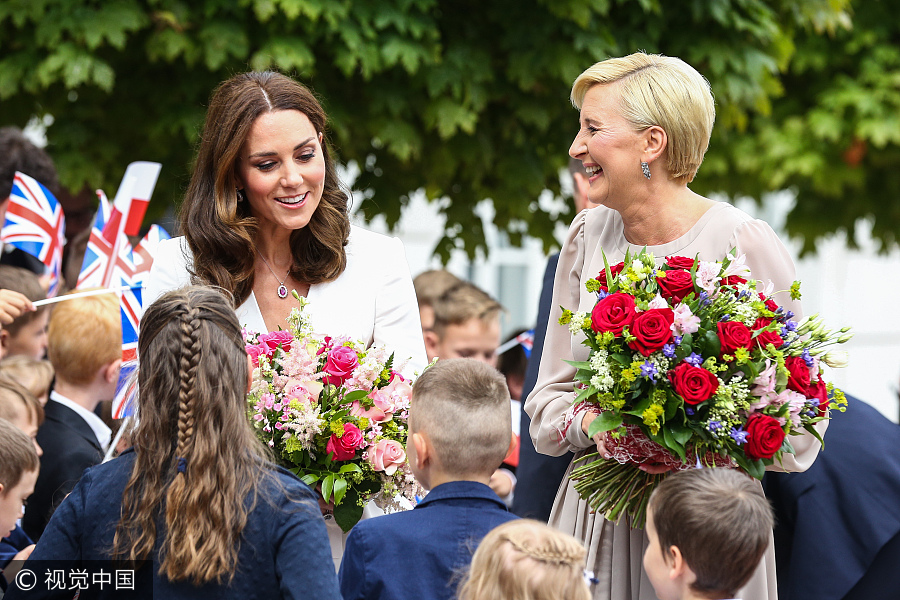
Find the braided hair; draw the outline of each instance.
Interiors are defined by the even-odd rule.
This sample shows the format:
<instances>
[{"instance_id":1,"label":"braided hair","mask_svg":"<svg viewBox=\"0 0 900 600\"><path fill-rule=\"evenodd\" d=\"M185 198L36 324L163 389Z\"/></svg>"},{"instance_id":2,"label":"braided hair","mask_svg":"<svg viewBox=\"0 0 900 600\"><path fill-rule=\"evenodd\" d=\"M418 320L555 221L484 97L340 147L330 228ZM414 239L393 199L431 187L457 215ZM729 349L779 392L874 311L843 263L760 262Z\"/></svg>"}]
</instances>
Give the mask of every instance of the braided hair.
<instances>
[{"instance_id":1,"label":"braided hair","mask_svg":"<svg viewBox=\"0 0 900 600\"><path fill-rule=\"evenodd\" d=\"M517 519L496 527L482 541L474 554L471 565L460 586L458 600L590 600L591 594L585 579L584 568L586 552L581 543L572 536L558 531L541 522L527 519Z\"/></svg>"},{"instance_id":2,"label":"braided hair","mask_svg":"<svg viewBox=\"0 0 900 600\"><path fill-rule=\"evenodd\" d=\"M187 580L198 586L213 581L221 583L232 578L243 529L256 502L256 490L265 474L258 461L266 456L264 448L256 440L246 417L245 396L248 385L248 364L241 331L230 300L214 288L190 287L165 294L146 310L142 323L138 347L140 362L138 378L140 420L134 435L135 462L123 496L122 510L111 552L113 559L135 562L150 559L159 539L159 571L171 581Z\"/></svg>"}]
</instances>

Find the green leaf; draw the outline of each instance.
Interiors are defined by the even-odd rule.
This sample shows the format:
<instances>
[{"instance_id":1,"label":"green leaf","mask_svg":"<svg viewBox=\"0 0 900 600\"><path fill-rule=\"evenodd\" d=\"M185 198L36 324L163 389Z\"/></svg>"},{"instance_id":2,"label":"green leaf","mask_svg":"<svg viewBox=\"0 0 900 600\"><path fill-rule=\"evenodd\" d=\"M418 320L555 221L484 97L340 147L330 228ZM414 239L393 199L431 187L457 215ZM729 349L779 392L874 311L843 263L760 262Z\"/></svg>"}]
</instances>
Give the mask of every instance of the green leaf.
<instances>
[{"instance_id":1,"label":"green leaf","mask_svg":"<svg viewBox=\"0 0 900 600\"><path fill-rule=\"evenodd\" d=\"M344 497L348 487L347 480L343 478L336 478L334 481L333 492L335 505L339 505Z\"/></svg>"},{"instance_id":2,"label":"green leaf","mask_svg":"<svg viewBox=\"0 0 900 600\"><path fill-rule=\"evenodd\" d=\"M348 403L361 400L367 396L369 392L365 390L355 390L344 395L343 399L345 403Z\"/></svg>"},{"instance_id":3,"label":"green leaf","mask_svg":"<svg viewBox=\"0 0 900 600\"><path fill-rule=\"evenodd\" d=\"M355 463L349 463L344 465L339 469L339 473L343 474L357 472L362 472L361 468Z\"/></svg>"},{"instance_id":4,"label":"green leaf","mask_svg":"<svg viewBox=\"0 0 900 600\"><path fill-rule=\"evenodd\" d=\"M318 476L311 474L305 474L300 477L301 480L309 486L312 487L318 482L319 478ZM291 469L294 473L299 475L299 469Z\"/></svg>"},{"instance_id":5,"label":"green leaf","mask_svg":"<svg viewBox=\"0 0 900 600\"><path fill-rule=\"evenodd\" d=\"M612 412L604 412L591 422L588 428L588 437L593 438L596 434L616 429L622 425L622 416Z\"/></svg>"},{"instance_id":6,"label":"green leaf","mask_svg":"<svg viewBox=\"0 0 900 600\"><path fill-rule=\"evenodd\" d=\"M354 526L358 523L362 516L364 508L357 503L359 497L352 488L346 495L345 501L335 506L333 513L335 521L342 530L346 533Z\"/></svg>"},{"instance_id":7,"label":"green leaf","mask_svg":"<svg viewBox=\"0 0 900 600\"><path fill-rule=\"evenodd\" d=\"M329 502L331 497L335 482L335 478L334 474L330 474L322 480L322 495L325 502Z\"/></svg>"}]
</instances>

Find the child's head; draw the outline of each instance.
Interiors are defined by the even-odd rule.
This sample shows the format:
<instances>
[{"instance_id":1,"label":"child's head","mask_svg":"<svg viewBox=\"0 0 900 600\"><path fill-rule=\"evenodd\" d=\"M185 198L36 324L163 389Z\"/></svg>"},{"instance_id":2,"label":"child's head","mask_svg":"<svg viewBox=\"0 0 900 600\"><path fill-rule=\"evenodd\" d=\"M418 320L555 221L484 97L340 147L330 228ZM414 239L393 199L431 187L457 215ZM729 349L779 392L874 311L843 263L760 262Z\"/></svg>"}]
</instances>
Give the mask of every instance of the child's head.
<instances>
[{"instance_id":1,"label":"child's head","mask_svg":"<svg viewBox=\"0 0 900 600\"><path fill-rule=\"evenodd\" d=\"M18 355L0 361L0 376L5 376L24 386L38 401L42 406L46 404L54 375L54 369L48 360L37 360L32 357L23 355Z\"/></svg>"},{"instance_id":2,"label":"child's head","mask_svg":"<svg viewBox=\"0 0 900 600\"><path fill-rule=\"evenodd\" d=\"M511 441L511 419L508 390L502 376L489 365L470 359L447 359L438 361L418 378L413 387L409 421L410 437L407 444L411 468L421 484L429 489L442 480L489 480L491 475L500 465L508 452Z\"/></svg>"},{"instance_id":3,"label":"child's head","mask_svg":"<svg viewBox=\"0 0 900 600\"><path fill-rule=\"evenodd\" d=\"M25 355L37 359L43 358L47 348L47 325L50 313L48 308L40 307L36 311L24 313L2 328L0 332L0 343L5 351L3 355L7 358L17 355ZM33 302L46 298L46 292L41 286L38 276L26 269L7 265L0 265L0 289L8 289L22 293Z\"/></svg>"},{"instance_id":4,"label":"child's head","mask_svg":"<svg viewBox=\"0 0 900 600\"><path fill-rule=\"evenodd\" d=\"M15 426L33 441L33 445L38 456L42 455L42 451L36 440L37 432L44 419L44 411L42 406L27 389L16 382L5 376L0 375L0 417Z\"/></svg>"},{"instance_id":5,"label":"child's head","mask_svg":"<svg viewBox=\"0 0 900 600\"><path fill-rule=\"evenodd\" d=\"M0 537L7 537L15 527L16 521L22 517L25 501L33 493L40 463L31 441L28 437L15 426L4 419L0 418Z\"/></svg>"},{"instance_id":6,"label":"child's head","mask_svg":"<svg viewBox=\"0 0 900 600\"><path fill-rule=\"evenodd\" d=\"M433 302L434 322L431 330L425 332L425 344L429 359L438 358L474 358L495 367L497 358L495 352L500 344L500 329L499 316L504 307L479 288L471 283L460 281Z\"/></svg>"},{"instance_id":7,"label":"child's head","mask_svg":"<svg viewBox=\"0 0 900 600\"><path fill-rule=\"evenodd\" d=\"M122 344L121 317L118 297L111 293L66 300L57 304L49 323L49 336L48 357L55 371L57 380L67 385L88 386L102 378L108 393L97 401L112 399L116 384Z\"/></svg>"},{"instance_id":8,"label":"child's head","mask_svg":"<svg viewBox=\"0 0 900 600\"><path fill-rule=\"evenodd\" d=\"M554 600L562 598L569 600L590 600L591 594L584 573L586 551L582 544L572 536L556 530L543 523L526 518L507 522L490 531L481 542L474 554L470 568L459 590L458 600Z\"/></svg>"},{"instance_id":9,"label":"child's head","mask_svg":"<svg viewBox=\"0 0 900 600\"><path fill-rule=\"evenodd\" d=\"M644 555L644 567L660 600L682 599L688 592L704 598L733 598L752 576L767 546L773 527L772 511L757 482L748 476L732 469L720 468L684 470L667 477L651 495L647 512L647 533L650 543Z\"/></svg>"},{"instance_id":10,"label":"child's head","mask_svg":"<svg viewBox=\"0 0 900 600\"><path fill-rule=\"evenodd\" d=\"M413 282L419 308L421 324L423 333L432 329L434 322L433 304L443 293L460 282L459 278L445 270L436 269L422 272L414 278Z\"/></svg>"}]
</instances>

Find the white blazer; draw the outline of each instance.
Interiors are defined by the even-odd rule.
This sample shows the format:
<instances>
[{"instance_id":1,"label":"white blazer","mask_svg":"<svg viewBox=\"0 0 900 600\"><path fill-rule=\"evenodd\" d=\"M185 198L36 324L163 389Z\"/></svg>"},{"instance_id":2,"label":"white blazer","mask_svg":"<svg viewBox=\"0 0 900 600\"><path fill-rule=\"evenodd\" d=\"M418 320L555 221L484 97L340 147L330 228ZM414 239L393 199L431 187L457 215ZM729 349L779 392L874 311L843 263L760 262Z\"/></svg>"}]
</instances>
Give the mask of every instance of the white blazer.
<instances>
[{"instance_id":1,"label":"white blazer","mask_svg":"<svg viewBox=\"0 0 900 600\"><path fill-rule=\"evenodd\" d=\"M414 372L420 373L427 363L416 297L402 241L352 225L346 248L347 267L335 281L311 285L307 298L310 302L306 309L316 334L345 335L364 341L368 345L378 343L395 353L397 367L407 358L411 359L401 371L406 376L412 376ZM143 305L147 307L165 292L192 284L189 269L192 257L185 238L179 237L160 242L145 289ZM240 324L252 331L263 332L267 330L253 292L236 311Z\"/></svg>"}]
</instances>

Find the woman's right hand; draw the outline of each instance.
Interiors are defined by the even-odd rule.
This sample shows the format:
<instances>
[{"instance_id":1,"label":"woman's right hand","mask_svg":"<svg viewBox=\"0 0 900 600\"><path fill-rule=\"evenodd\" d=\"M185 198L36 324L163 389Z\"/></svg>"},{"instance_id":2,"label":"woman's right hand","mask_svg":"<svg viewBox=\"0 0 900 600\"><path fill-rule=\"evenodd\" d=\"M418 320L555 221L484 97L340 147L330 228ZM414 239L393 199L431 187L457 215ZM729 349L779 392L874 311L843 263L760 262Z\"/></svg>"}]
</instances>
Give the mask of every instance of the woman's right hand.
<instances>
[{"instance_id":1,"label":"woman's right hand","mask_svg":"<svg viewBox=\"0 0 900 600\"><path fill-rule=\"evenodd\" d=\"M603 459L609 459L611 456L605 445L605 437L604 433L598 433L593 436L592 441L594 441L596 445L598 453ZM585 411L583 417L581 425L583 431L585 435L588 435L589 427L593 420L599 416L595 413L590 411Z\"/></svg>"}]
</instances>

